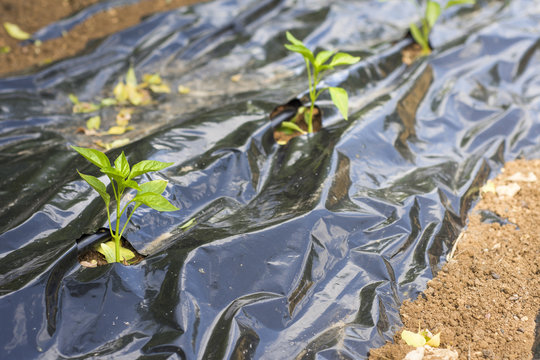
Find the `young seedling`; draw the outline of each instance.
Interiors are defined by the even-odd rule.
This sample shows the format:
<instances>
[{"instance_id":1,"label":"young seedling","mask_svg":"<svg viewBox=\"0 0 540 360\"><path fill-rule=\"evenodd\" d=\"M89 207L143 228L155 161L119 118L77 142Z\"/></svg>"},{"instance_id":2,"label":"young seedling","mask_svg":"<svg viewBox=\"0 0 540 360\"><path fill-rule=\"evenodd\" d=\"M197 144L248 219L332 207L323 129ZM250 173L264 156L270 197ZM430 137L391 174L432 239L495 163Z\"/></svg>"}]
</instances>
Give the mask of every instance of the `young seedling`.
<instances>
[{"instance_id":1,"label":"young seedling","mask_svg":"<svg viewBox=\"0 0 540 360\"><path fill-rule=\"evenodd\" d=\"M431 53L431 49L429 45L429 36L434 25L440 16L441 14L441 8L440 4L432 0L428 0L425 9L423 17L421 19L421 29L419 29L417 25L413 23L410 24L410 30L414 39L422 48L422 56L428 55ZM456 5L471 4L475 4L475 0L449 0L443 10L445 10ZM415 1L413 1L419 10L421 11L419 4Z\"/></svg>"},{"instance_id":2,"label":"young seedling","mask_svg":"<svg viewBox=\"0 0 540 360\"><path fill-rule=\"evenodd\" d=\"M104 254L108 262L124 262L129 261L121 253L126 253L121 246L121 237L135 210L142 205L146 205L158 211L174 211L179 209L161 195L167 186L167 180L154 180L139 184L133 179L143 174L161 170L173 164L150 160L144 160L130 167L123 151L117 158L112 166L106 155L98 150L73 146L71 147L90 162L98 167L110 180L116 206L116 226L114 231L111 224L111 215L110 211L111 197L105 184L95 177L78 172L81 177L95 190L99 193L105 203L111 236L114 242L114 257L106 243L97 250ZM126 188L131 188L137 190L136 196L121 207L121 201ZM130 204L135 204L129 215L124 225L120 230L120 220Z\"/></svg>"},{"instance_id":3,"label":"young seedling","mask_svg":"<svg viewBox=\"0 0 540 360\"><path fill-rule=\"evenodd\" d=\"M338 87L325 87L321 89L316 89L324 73L335 68L337 66L351 65L357 63L361 57L355 57L343 52L325 51L320 51L316 56L299 40L294 37L291 33L287 31L286 36L290 44L284 44L288 50L301 54L305 61L309 84L310 108L306 110L300 110L304 112L304 117L309 133L313 133L313 115L315 103L317 99L323 91L328 89L333 103L337 107L344 119L348 120L348 95L345 89ZM283 122L282 125L286 128L304 133L294 122Z\"/></svg>"}]
</instances>

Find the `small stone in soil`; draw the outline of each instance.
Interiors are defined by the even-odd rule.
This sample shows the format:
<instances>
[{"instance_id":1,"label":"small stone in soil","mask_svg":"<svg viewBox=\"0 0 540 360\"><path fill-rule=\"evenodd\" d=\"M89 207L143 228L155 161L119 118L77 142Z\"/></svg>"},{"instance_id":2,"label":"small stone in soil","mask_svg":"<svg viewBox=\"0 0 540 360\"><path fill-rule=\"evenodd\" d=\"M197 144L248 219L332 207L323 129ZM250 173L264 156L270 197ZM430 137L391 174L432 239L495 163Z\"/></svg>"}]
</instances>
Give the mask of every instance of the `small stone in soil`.
<instances>
[{"instance_id":1,"label":"small stone in soil","mask_svg":"<svg viewBox=\"0 0 540 360\"><path fill-rule=\"evenodd\" d=\"M496 280L500 279L500 275L496 274L498 273L492 272L491 273L492 278Z\"/></svg>"}]
</instances>

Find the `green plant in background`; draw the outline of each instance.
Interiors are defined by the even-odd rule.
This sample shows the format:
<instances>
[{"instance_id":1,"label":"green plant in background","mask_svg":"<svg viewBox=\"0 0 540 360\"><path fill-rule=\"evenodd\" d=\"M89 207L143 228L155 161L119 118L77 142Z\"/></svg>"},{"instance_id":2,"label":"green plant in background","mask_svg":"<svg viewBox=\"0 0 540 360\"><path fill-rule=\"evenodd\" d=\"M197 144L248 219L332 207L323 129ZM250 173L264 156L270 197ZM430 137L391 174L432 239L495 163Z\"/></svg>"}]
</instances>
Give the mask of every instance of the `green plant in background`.
<instances>
[{"instance_id":1,"label":"green plant in background","mask_svg":"<svg viewBox=\"0 0 540 360\"><path fill-rule=\"evenodd\" d=\"M325 51L321 51L315 56L301 41L297 39L288 31L285 36L290 43L284 46L289 50L301 54L305 61L308 77L310 102L311 100L310 108L302 110L304 114L304 119L307 125L309 134L313 132L313 123L312 125L314 107L317 99L324 90L329 90L332 101L346 120L348 119L348 95L345 89L338 87L325 87L321 89L316 89L326 71L334 69L337 66L351 65L357 63L361 57L355 57L343 52ZM303 132L294 122L283 122L283 126L292 130Z\"/></svg>"},{"instance_id":2,"label":"green plant in background","mask_svg":"<svg viewBox=\"0 0 540 360\"><path fill-rule=\"evenodd\" d=\"M422 55L428 55L431 53L431 49L429 45L429 36L434 25L440 16L441 14L441 8L440 4L432 0L428 0L425 9L423 17L421 19L421 29L416 24L412 23L410 25L410 30L414 39L422 48ZM449 0L444 8L444 10L457 5L470 4L475 4L475 0ZM421 9L418 3L415 0L414 2L418 9Z\"/></svg>"},{"instance_id":3,"label":"green plant in background","mask_svg":"<svg viewBox=\"0 0 540 360\"><path fill-rule=\"evenodd\" d=\"M105 203L111 236L114 243L114 253L112 252L111 243L102 243L98 249L106 258L108 262L126 262L136 255L121 246L121 237L132 215L139 206L146 205L158 211L174 211L179 209L162 196L168 182L164 180L154 180L139 184L133 179L143 174L161 170L173 164L150 160L144 160L130 167L123 151L117 158L112 166L106 155L100 151L93 149L71 146L76 151L90 162L98 167L109 178L116 205L116 228L112 229L110 211L111 197L107 191L106 185L94 176L78 173L89 185L99 193ZM121 201L126 188L131 188L137 190L136 195L121 208ZM124 226L120 229L120 220L127 208L133 202L134 208L129 214Z\"/></svg>"}]
</instances>

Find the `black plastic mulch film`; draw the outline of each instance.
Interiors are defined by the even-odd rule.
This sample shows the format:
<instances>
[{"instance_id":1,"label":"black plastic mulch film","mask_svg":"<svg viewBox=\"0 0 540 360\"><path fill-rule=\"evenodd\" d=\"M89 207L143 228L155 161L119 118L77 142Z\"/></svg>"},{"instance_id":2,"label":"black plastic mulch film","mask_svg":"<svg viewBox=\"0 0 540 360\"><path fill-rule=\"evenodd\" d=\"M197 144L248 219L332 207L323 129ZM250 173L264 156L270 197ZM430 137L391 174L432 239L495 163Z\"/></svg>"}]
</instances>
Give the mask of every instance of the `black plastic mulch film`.
<instances>
[{"instance_id":1,"label":"black plastic mulch film","mask_svg":"<svg viewBox=\"0 0 540 360\"><path fill-rule=\"evenodd\" d=\"M540 0L478 1L476 6L453 8L443 13L432 34L433 54L408 66L402 64L400 51L412 41L404 37L410 22L419 20L415 7L410 1L302 1L218 0L148 17L142 23L92 45L83 54L27 75L0 79L0 318L0 357L12 359L93 358L206 359L360 359L392 337L400 324L398 312L402 300L416 297L441 265L463 226L480 187L510 159L540 157ZM165 196L182 210L164 213L141 207L132 218L125 237L148 258L137 266L115 264L93 269L80 267L76 259L80 238L107 224L100 197L77 176L76 169L98 175L69 145L84 143L84 135L74 135L76 127L84 125L85 115L70 113L69 92L89 101L107 96L132 63L139 75L158 71L173 90L179 85L189 86L192 93L164 95L157 105L136 110L138 136L129 145L108 152L114 158L123 150L132 164L145 158L175 163L152 177L170 181ZM307 92L303 59L283 48L287 29L313 49L338 49L363 57L359 64L333 72L324 83L347 88L350 98L350 120L344 122L326 95L321 102L324 129L314 135L295 138L285 147L273 143L268 115L274 107ZM187 231L179 228L194 217L197 223Z\"/></svg>"}]
</instances>

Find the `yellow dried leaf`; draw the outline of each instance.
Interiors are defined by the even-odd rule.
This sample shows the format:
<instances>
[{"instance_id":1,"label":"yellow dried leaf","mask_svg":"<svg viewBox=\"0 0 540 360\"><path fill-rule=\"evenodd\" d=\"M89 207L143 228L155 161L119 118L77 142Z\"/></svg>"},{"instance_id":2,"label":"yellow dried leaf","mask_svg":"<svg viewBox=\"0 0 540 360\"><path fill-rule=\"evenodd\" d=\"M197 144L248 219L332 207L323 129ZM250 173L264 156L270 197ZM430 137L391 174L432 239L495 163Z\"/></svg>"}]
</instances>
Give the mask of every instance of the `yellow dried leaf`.
<instances>
[{"instance_id":1,"label":"yellow dried leaf","mask_svg":"<svg viewBox=\"0 0 540 360\"><path fill-rule=\"evenodd\" d=\"M127 126L132 117L133 109L124 108L119 111L119 112L116 117L116 124L119 126Z\"/></svg>"},{"instance_id":2,"label":"yellow dried leaf","mask_svg":"<svg viewBox=\"0 0 540 360\"><path fill-rule=\"evenodd\" d=\"M488 180L487 182L480 190L481 193L486 193L490 192L495 193L495 186L493 182L494 181Z\"/></svg>"},{"instance_id":3,"label":"yellow dried leaf","mask_svg":"<svg viewBox=\"0 0 540 360\"><path fill-rule=\"evenodd\" d=\"M125 138L121 139L115 140L112 142L105 145L108 145L108 149L110 149L120 147L128 144L129 143L129 139L128 138Z\"/></svg>"},{"instance_id":4,"label":"yellow dried leaf","mask_svg":"<svg viewBox=\"0 0 540 360\"><path fill-rule=\"evenodd\" d=\"M97 104L86 102L80 102L76 104L75 104L72 109L73 113L88 113L93 112L99 110L99 106Z\"/></svg>"},{"instance_id":5,"label":"yellow dried leaf","mask_svg":"<svg viewBox=\"0 0 540 360\"><path fill-rule=\"evenodd\" d=\"M123 82L119 82L115 87L113 91L113 93L117 101L120 103L127 101L128 97L128 92L126 87L124 83Z\"/></svg>"},{"instance_id":6,"label":"yellow dried leaf","mask_svg":"<svg viewBox=\"0 0 540 360\"><path fill-rule=\"evenodd\" d=\"M421 334L415 333L412 332L404 329L401 335L402 338L408 345L416 347L420 347L425 345L426 343L426 339Z\"/></svg>"},{"instance_id":7,"label":"yellow dried leaf","mask_svg":"<svg viewBox=\"0 0 540 360\"><path fill-rule=\"evenodd\" d=\"M30 38L31 36L30 34L22 30L18 25L11 23L8 22L4 22L4 27L7 32L11 37L16 39L19 40L26 40Z\"/></svg>"},{"instance_id":8,"label":"yellow dried leaf","mask_svg":"<svg viewBox=\"0 0 540 360\"><path fill-rule=\"evenodd\" d=\"M432 347L439 347L440 343L440 332L430 338L426 343L426 345L428 345Z\"/></svg>"},{"instance_id":9,"label":"yellow dried leaf","mask_svg":"<svg viewBox=\"0 0 540 360\"><path fill-rule=\"evenodd\" d=\"M135 87L130 85L126 85L127 92L128 94L128 98L130 103L135 106L141 105L143 98L141 92Z\"/></svg>"},{"instance_id":10,"label":"yellow dried leaf","mask_svg":"<svg viewBox=\"0 0 540 360\"><path fill-rule=\"evenodd\" d=\"M101 124L101 120L100 116L92 116L94 117L91 117L87 120L86 125L87 129L92 130L97 130L99 129Z\"/></svg>"},{"instance_id":11,"label":"yellow dried leaf","mask_svg":"<svg viewBox=\"0 0 540 360\"><path fill-rule=\"evenodd\" d=\"M165 84L161 84L157 85L151 84L150 86L150 90L154 93L170 93L171 91L169 86Z\"/></svg>"},{"instance_id":12,"label":"yellow dried leaf","mask_svg":"<svg viewBox=\"0 0 540 360\"><path fill-rule=\"evenodd\" d=\"M190 92L190 88L182 85L179 85L178 88L178 92L181 94L188 94Z\"/></svg>"},{"instance_id":13,"label":"yellow dried leaf","mask_svg":"<svg viewBox=\"0 0 540 360\"><path fill-rule=\"evenodd\" d=\"M233 82L239 82L241 80L242 74L236 74L232 76L231 75L230 80Z\"/></svg>"},{"instance_id":14,"label":"yellow dried leaf","mask_svg":"<svg viewBox=\"0 0 540 360\"><path fill-rule=\"evenodd\" d=\"M133 67L131 65L126 74L126 85L129 86L136 87L137 85L137 81L135 72Z\"/></svg>"},{"instance_id":15,"label":"yellow dried leaf","mask_svg":"<svg viewBox=\"0 0 540 360\"><path fill-rule=\"evenodd\" d=\"M155 73L157 74L144 74L143 77L143 82L150 85L158 85L162 83L162 80L159 74Z\"/></svg>"},{"instance_id":16,"label":"yellow dried leaf","mask_svg":"<svg viewBox=\"0 0 540 360\"><path fill-rule=\"evenodd\" d=\"M120 135L125 133L127 129L125 126L114 126L110 128L109 129L107 132L108 134L113 135Z\"/></svg>"}]
</instances>

